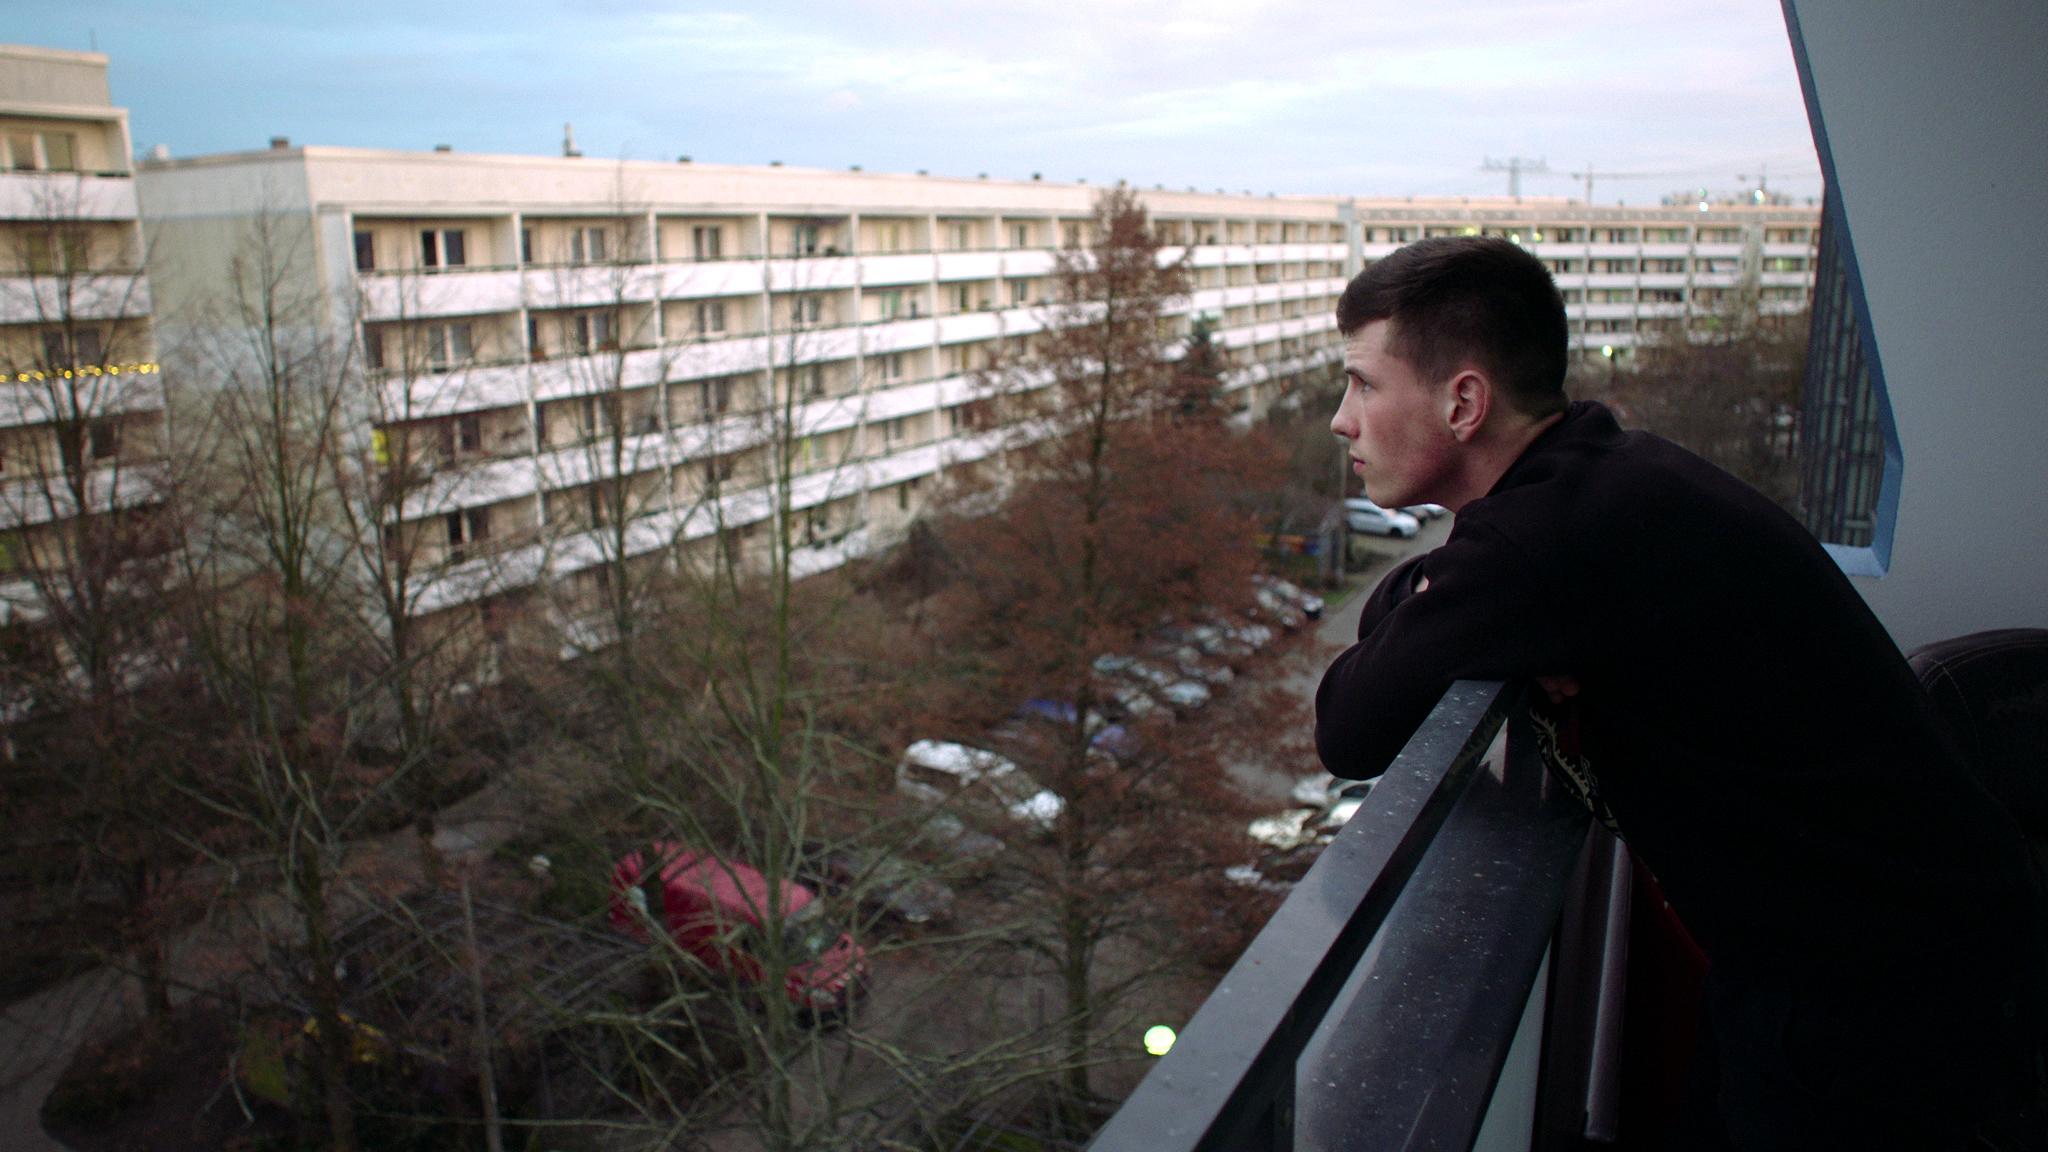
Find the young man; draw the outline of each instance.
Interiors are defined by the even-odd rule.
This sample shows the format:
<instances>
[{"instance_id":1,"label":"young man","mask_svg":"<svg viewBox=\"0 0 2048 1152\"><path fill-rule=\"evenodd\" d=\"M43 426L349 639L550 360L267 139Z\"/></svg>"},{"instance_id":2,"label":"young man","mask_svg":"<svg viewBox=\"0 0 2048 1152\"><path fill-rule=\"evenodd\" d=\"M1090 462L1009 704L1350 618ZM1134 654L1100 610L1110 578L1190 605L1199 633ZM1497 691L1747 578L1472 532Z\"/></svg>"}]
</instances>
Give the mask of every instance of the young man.
<instances>
[{"instance_id":1,"label":"young man","mask_svg":"<svg viewBox=\"0 0 2048 1152\"><path fill-rule=\"evenodd\" d=\"M1317 744L1336 775L1366 778L1384 769L1454 679L1530 677L1543 755L1652 873L1712 962L1688 1141L1705 1148L1963 1148L1984 1118L2008 1115L2030 1088L2048 961L2040 893L2015 826L1955 758L1895 644L1827 555L1799 524L1747 486L1665 440L1621 429L1606 408L1565 399L1567 324L1561 300L1543 264L1509 241L1468 237L1424 240L1377 262L1351 282L1338 305L1348 388L1332 422L1372 500L1390 506L1435 501L1458 513L1446 544L1390 571L1363 610L1357 643L1334 662L1317 693Z\"/></svg>"}]
</instances>

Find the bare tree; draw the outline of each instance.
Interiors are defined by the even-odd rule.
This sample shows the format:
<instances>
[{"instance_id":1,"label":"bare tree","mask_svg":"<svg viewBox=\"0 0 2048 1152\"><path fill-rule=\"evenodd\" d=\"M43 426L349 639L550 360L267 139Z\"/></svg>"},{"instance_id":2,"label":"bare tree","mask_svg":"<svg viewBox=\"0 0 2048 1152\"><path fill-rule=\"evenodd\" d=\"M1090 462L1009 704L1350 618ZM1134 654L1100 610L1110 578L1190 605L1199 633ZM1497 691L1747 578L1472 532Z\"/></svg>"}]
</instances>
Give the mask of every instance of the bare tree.
<instances>
[{"instance_id":1,"label":"bare tree","mask_svg":"<svg viewBox=\"0 0 2048 1152\"><path fill-rule=\"evenodd\" d=\"M1255 457L1164 351L1164 305L1187 290L1184 268L1164 260L1136 196L1120 188L1099 199L1086 244L1073 243L1058 257L1058 301L1044 316L1043 328L992 382L992 394L1012 413L1008 499L991 515L974 502L947 534L970 608L956 622L955 647L978 653L986 698L1015 704L1031 696L1054 704L1051 724L1004 748L1062 802L1047 839L1013 837L1006 861L1020 869L1033 894L1022 942L1049 965L1063 1000L1057 1082L1067 1125L1078 1133L1090 1128L1090 1068L1102 1057L1097 1038L1116 1005L1158 970L1159 951L1139 960L1129 946L1169 938L1159 930L1174 902L1168 891L1241 859L1243 802L1224 780L1224 762L1246 744L1246 734L1222 721L1175 725L1160 714L1128 721L1132 732L1114 749L1096 743L1098 713L1116 706L1094 663L1099 655L1131 652L1163 618L1182 618L1244 601L1254 563L1254 521L1238 497L1266 485Z\"/></svg>"},{"instance_id":2,"label":"bare tree","mask_svg":"<svg viewBox=\"0 0 2048 1152\"><path fill-rule=\"evenodd\" d=\"M97 910L113 895L107 917L77 916L118 943L108 958L138 974L149 1027L159 1029L170 1009L164 938L174 916L164 898L193 857L172 835L179 743L163 730L166 705L176 700L175 635L163 626L163 599L176 593L167 563L176 542L164 503L162 391L150 335L141 238L133 223L98 219L78 175L50 174L39 185L33 215L8 225L0 258L11 274L0 282L9 311L32 319L0 335L0 635L5 635L10 686L0 694L0 723L24 772L9 813L13 841L43 854L54 845L75 870L70 903L75 910Z\"/></svg>"},{"instance_id":3,"label":"bare tree","mask_svg":"<svg viewBox=\"0 0 2048 1152\"><path fill-rule=\"evenodd\" d=\"M289 1003L304 1005L313 1037L308 1060L332 1148L355 1149L357 1108L348 1083L353 1031L344 1014L334 931L349 902L345 864L353 839L384 804L399 775L366 771L350 754L373 702L384 697L390 665L363 658L367 645L359 549L349 509L356 441L370 433L360 417L362 384L353 339L336 339L311 275L311 235L276 213L253 217L227 271L228 292L218 311L203 318L204 339L184 352L194 378L206 382L194 415L194 453L179 484L189 540L183 578L195 592L185 621L210 705L230 719L213 776L188 790L193 799L237 830L232 850L218 855L235 876L250 864L275 876L285 915L268 918L262 883L248 904L250 943Z\"/></svg>"},{"instance_id":4,"label":"bare tree","mask_svg":"<svg viewBox=\"0 0 2048 1152\"><path fill-rule=\"evenodd\" d=\"M1635 365L1624 371L1613 362L1583 362L1574 393L1610 404L1626 423L1661 434L1702 455L1796 513L1798 416L1809 313L1778 315L1761 310L1753 286L1702 315L1660 328L1637 350Z\"/></svg>"}]
</instances>

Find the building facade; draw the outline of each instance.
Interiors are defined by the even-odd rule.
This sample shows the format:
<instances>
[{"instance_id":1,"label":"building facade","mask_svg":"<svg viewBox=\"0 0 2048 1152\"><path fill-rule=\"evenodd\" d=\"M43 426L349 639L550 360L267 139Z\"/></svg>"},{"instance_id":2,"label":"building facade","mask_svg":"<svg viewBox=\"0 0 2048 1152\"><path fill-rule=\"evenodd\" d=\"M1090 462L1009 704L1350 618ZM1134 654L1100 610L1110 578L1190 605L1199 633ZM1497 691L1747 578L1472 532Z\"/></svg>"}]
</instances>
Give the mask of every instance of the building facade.
<instances>
[{"instance_id":1,"label":"building facade","mask_svg":"<svg viewBox=\"0 0 2048 1152\"><path fill-rule=\"evenodd\" d=\"M394 547L419 551L438 572L418 611L493 615L540 587L572 640L613 565L712 545L744 548L778 509L769 451L790 440L789 505L799 572L822 569L898 538L951 467L998 467L1007 435L988 405L989 371L1010 362L1047 318L1058 249L1086 241L1098 189L1084 185L808 170L300 147L278 140L266 151L144 163L139 180L164 312L196 317L221 298L228 259L256 220L304 255L290 264L332 341L355 349L363 382L362 424L375 460L403 470L408 490L384 527ZM1193 291L1172 307L1165 341L1182 340L1201 319L1230 356L1224 394L1247 421L1306 382L1331 380L1341 359L1333 306L1350 273L1421 236L1492 232L1528 245L1557 271L1581 350L1622 357L1650 332L1743 307L1769 314L1802 310L1810 290L1815 211L1753 204L1593 210L1565 200L1396 200L1234 196L1156 189L1140 193L1169 257L1187 259Z\"/></svg>"},{"instance_id":2,"label":"building facade","mask_svg":"<svg viewBox=\"0 0 2048 1152\"><path fill-rule=\"evenodd\" d=\"M13 675L0 696L0 722L22 706L23 685L37 674L93 677L95 621L84 618L103 604L105 588L147 544L141 524L156 501L164 415L126 111L111 104L104 55L0 45L0 641Z\"/></svg>"}]
</instances>

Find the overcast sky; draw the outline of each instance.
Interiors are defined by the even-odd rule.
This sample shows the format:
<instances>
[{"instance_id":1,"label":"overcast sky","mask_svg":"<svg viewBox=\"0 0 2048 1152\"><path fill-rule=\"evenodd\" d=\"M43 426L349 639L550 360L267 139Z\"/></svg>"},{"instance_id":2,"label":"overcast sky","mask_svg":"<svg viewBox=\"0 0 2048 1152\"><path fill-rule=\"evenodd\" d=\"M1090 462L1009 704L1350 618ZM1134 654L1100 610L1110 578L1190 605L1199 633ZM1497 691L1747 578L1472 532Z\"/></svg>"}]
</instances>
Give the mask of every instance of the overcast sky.
<instances>
[{"instance_id":1,"label":"overcast sky","mask_svg":"<svg viewBox=\"0 0 2048 1152\"><path fill-rule=\"evenodd\" d=\"M790 165L1075 180L1293 193L1457 195L1504 193L1507 176L1480 170L1485 159L1544 158L1551 175L1524 175L1524 194L1582 195L1571 173L1594 167L1596 202L1650 203L1682 187L1733 193L1767 167L1770 185L1803 197L1819 194L1819 173L1778 0L1325 0L1084 0L841 0L828 4L630 0L197 0L10 0L2 36L25 43L109 53L114 101L130 109L135 146L167 145L176 156L263 147L273 134L310 144L513 153L556 153L567 120L586 156Z\"/></svg>"}]
</instances>

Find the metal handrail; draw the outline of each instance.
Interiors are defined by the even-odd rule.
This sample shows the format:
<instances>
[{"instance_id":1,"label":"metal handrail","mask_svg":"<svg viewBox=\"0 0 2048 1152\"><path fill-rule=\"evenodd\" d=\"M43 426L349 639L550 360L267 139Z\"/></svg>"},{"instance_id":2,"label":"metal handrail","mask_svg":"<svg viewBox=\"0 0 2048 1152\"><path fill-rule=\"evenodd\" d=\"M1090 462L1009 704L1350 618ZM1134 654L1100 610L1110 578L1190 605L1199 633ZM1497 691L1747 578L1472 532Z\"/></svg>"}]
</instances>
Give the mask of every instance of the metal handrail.
<instances>
[{"instance_id":1,"label":"metal handrail","mask_svg":"<svg viewBox=\"0 0 2048 1152\"><path fill-rule=\"evenodd\" d=\"M1545 772L1528 729L1520 684L1461 681L1448 690L1371 795L1187 1025L1173 1047L1095 1138L1095 1152L1255 1152L1303 1147L1468 1148L1480 1129L1549 945L1586 837L1587 815ZM1501 753L1489 753L1504 726L1512 729Z\"/></svg>"}]
</instances>

